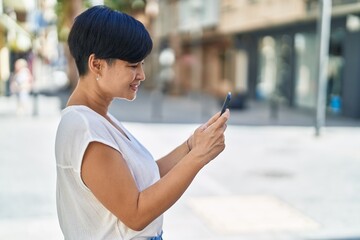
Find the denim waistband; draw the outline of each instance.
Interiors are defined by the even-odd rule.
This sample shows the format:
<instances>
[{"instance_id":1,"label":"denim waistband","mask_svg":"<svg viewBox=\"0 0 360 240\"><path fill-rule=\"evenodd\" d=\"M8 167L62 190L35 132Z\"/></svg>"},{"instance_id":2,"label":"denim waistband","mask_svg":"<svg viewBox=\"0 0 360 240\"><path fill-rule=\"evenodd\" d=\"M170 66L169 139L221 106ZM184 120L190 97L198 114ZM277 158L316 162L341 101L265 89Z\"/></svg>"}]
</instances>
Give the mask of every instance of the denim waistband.
<instances>
[{"instance_id":1,"label":"denim waistband","mask_svg":"<svg viewBox=\"0 0 360 240\"><path fill-rule=\"evenodd\" d=\"M151 238L148 240L163 240L162 236L163 232L162 230L161 233L157 236Z\"/></svg>"}]
</instances>

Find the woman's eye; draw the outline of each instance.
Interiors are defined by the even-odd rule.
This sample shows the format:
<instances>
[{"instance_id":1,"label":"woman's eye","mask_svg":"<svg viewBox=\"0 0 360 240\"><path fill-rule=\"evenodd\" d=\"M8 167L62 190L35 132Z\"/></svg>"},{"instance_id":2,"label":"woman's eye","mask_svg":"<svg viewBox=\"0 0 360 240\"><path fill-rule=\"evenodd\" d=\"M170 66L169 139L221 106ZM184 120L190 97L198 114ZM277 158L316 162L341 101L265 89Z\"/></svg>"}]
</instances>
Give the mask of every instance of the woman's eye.
<instances>
[{"instance_id":1,"label":"woman's eye","mask_svg":"<svg viewBox=\"0 0 360 240\"><path fill-rule=\"evenodd\" d=\"M129 67L133 68L137 68L137 67L145 65L144 64L144 62L140 62L135 64L130 64Z\"/></svg>"}]
</instances>

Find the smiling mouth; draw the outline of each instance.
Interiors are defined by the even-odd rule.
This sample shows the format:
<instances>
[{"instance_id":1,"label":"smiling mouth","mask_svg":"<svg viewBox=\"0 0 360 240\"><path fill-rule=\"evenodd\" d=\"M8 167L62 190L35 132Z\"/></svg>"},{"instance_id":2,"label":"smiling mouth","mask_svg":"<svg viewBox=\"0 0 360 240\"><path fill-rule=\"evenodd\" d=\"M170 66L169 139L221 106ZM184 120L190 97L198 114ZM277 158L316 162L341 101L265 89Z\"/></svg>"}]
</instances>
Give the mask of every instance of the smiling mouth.
<instances>
[{"instance_id":1,"label":"smiling mouth","mask_svg":"<svg viewBox=\"0 0 360 240\"><path fill-rule=\"evenodd\" d=\"M131 84L130 87L133 91L137 91L140 85L141 84Z\"/></svg>"}]
</instances>

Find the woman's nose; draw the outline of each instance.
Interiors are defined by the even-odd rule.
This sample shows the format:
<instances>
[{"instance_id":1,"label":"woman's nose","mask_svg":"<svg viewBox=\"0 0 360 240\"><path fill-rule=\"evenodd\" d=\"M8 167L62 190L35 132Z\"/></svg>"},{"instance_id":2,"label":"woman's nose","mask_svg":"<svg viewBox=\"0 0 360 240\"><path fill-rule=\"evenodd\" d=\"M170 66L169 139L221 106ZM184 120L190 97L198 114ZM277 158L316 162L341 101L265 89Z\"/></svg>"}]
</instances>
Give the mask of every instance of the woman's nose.
<instances>
[{"instance_id":1,"label":"woman's nose","mask_svg":"<svg viewBox=\"0 0 360 240\"><path fill-rule=\"evenodd\" d=\"M137 77L139 80L144 81L146 77L145 74L144 69L142 65L143 64L141 64L138 70Z\"/></svg>"}]
</instances>

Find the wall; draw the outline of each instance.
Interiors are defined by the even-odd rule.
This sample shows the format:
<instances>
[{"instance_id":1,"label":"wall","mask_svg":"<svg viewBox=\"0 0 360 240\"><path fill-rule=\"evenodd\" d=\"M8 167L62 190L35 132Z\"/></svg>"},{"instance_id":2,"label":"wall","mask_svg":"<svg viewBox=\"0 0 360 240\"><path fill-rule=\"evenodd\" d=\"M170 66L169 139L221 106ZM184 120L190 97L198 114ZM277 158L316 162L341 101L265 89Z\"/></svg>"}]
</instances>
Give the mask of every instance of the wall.
<instances>
[{"instance_id":1,"label":"wall","mask_svg":"<svg viewBox=\"0 0 360 240\"><path fill-rule=\"evenodd\" d=\"M306 18L306 7L303 0L264 0L252 3L254 1L242 0L224 0L221 2L220 23L217 30L222 33L229 33L242 32L275 26L290 22L294 22Z\"/></svg>"},{"instance_id":2,"label":"wall","mask_svg":"<svg viewBox=\"0 0 360 240\"><path fill-rule=\"evenodd\" d=\"M345 48L345 57L346 55L344 70L344 79L342 93L343 91L343 101L342 103L343 107L343 115L346 116L356 118L360 118L360 69L359 65L360 61L360 44L359 46L360 38L360 32L352 32L348 34L344 44Z\"/></svg>"}]
</instances>

